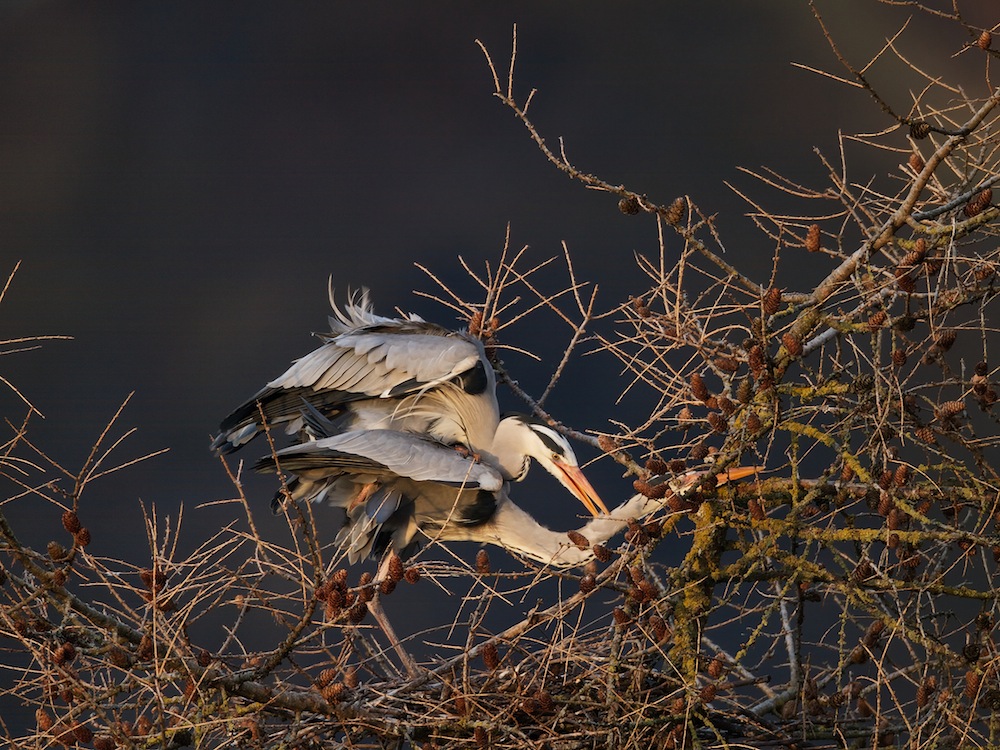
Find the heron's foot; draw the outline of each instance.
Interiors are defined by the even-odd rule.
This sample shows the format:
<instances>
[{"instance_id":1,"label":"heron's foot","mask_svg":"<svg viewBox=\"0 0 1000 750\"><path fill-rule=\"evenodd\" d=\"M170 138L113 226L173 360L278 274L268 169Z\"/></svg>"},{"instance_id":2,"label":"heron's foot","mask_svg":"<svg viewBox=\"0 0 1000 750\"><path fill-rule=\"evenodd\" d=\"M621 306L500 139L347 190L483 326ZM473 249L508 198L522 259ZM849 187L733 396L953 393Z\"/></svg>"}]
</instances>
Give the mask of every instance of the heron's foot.
<instances>
[{"instance_id":1,"label":"heron's foot","mask_svg":"<svg viewBox=\"0 0 1000 750\"><path fill-rule=\"evenodd\" d=\"M467 446L460 444L456 444L452 447L464 458L471 458L476 463L480 463L482 459L480 454L471 450Z\"/></svg>"}]
</instances>

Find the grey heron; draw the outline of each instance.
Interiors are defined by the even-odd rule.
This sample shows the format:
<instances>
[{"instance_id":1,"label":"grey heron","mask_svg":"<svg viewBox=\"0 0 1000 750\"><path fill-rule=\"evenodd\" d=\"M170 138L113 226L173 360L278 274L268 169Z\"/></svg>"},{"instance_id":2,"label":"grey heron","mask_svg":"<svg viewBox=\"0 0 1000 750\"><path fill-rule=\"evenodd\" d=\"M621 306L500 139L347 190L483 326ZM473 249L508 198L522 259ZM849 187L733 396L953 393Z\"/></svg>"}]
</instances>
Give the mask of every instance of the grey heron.
<instances>
[{"instance_id":1,"label":"grey heron","mask_svg":"<svg viewBox=\"0 0 1000 750\"><path fill-rule=\"evenodd\" d=\"M277 467L299 478L302 498L325 499L346 509L345 525L337 539L352 562L393 549L403 556L420 540L470 541L500 546L513 553L555 567L579 566L593 557L593 548L583 549L571 542L567 534L546 528L511 500L505 475L487 461L476 461L431 438L389 430L364 430L347 432L278 450L275 456L263 457L255 467L258 471L275 471ZM666 501L638 494L603 516L592 519L576 531L592 544L602 544L627 526L630 519L640 519L665 505ZM681 494L696 483L700 475L693 472L679 479L674 490ZM734 479L753 473L756 469L738 469L719 480Z\"/></svg>"},{"instance_id":2,"label":"grey heron","mask_svg":"<svg viewBox=\"0 0 1000 750\"><path fill-rule=\"evenodd\" d=\"M261 433L265 426L282 425L289 434L305 432L315 437L348 431L391 430L429 436L446 444L465 447L502 472L505 480L523 480L532 457L551 473L596 516L609 511L580 470L574 452L562 435L539 421L523 415L511 415L501 419L496 394L495 374L480 340L463 331L452 331L412 315L393 319L374 314L367 290L338 308L330 282L329 296L333 312L329 333L319 334L324 344L299 360L224 419L212 447L224 453L235 451ZM308 411L320 413L327 422L319 435L308 429Z\"/></svg>"}]
</instances>

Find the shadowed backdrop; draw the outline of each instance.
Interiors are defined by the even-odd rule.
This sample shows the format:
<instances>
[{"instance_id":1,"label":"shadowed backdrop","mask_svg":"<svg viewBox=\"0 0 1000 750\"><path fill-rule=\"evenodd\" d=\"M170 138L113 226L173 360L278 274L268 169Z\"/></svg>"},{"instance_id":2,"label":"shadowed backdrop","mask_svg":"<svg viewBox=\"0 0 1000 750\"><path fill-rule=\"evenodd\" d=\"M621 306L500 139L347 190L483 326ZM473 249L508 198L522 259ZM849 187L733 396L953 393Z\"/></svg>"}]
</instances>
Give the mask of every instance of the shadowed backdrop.
<instances>
[{"instance_id":1,"label":"shadowed backdrop","mask_svg":"<svg viewBox=\"0 0 1000 750\"><path fill-rule=\"evenodd\" d=\"M410 309L442 324L460 326L453 313L411 293L436 288L413 264L422 263L468 298L477 294L456 258L479 270L498 258L509 223L512 248L530 245L533 260L559 255L565 240L581 280L599 282L602 308L646 289L632 254L656 252L656 226L650 217L621 215L612 196L585 190L547 164L523 128L496 99L478 38L505 72L515 21L520 51L514 85L520 98L537 88L530 115L553 147L560 135L575 166L665 202L686 194L717 219L730 261L764 284L771 268L771 242L755 230L727 181L765 201L776 198L736 169L766 165L802 184L822 186L825 172L812 148L837 161L837 130L877 130L891 123L863 93L792 67L792 61L833 70L835 62L805 1L716 2L692 4L553 4L338 4L172 4L11 2L0 5L0 271L21 267L0 307L0 338L63 333L73 340L48 342L39 350L2 357L2 373L46 416L31 423L32 440L69 471L79 467L120 402L135 392L119 424L139 429L116 453L122 461L167 447L169 452L96 483L79 512L94 534L92 552L142 564L148 554L140 503L174 517L183 503L182 549L192 547L236 512L226 505L197 509L198 504L233 496L232 486L207 446L220 418L316 343L309 334L326 326L326 281L331 273L342 296L349 286L370 286L379 313ZM556 416L581 431L638 418L649 406L639 391L615 405L624 383L610 357L576 359L547 405ZM864 63L906 17L869 1L819 3L845 51ZM503 359L525 389L540 393L570 332L552 317L509 331L503 341L541 354L542 364L509 352ZM544 477L515 491L515 499L555 527L576 527L576 503ZM2 507L27 542L42 545L59 531L58 509L19 499ZM587 469L609 506L631 494L631 484L609 460ZM941 39L915 22L905 38L911 48L936 49L941 71L967 39ZM247 487L264 512L274 488L273 478L254 478ZM894 170L898 159L855 165L858 182ZM891 67L875 76L905 112L909 99L905 87L894 87ZM18 422L24 412L16 396L3 393L4 417ZM256 445L240 454L252 460L265 450ZM546 282L555 290L565 279L556 272ZM504 407L518 407L510 393L500 394ZM275 534L285 521L266 517Z\"/></svg>"}]
</instances>

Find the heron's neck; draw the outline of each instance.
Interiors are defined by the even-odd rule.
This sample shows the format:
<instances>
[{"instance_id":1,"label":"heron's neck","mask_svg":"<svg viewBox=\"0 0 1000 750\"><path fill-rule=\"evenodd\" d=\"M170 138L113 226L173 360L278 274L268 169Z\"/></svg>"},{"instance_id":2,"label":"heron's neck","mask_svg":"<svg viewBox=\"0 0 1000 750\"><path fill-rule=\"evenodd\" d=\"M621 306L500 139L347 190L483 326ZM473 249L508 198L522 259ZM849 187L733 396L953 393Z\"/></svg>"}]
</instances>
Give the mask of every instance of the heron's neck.
<instances>
[{"instance_id":1,"label":"heron's neck","mask_svg":"<svg viewBox=\"0 0 1000 750\"><path fill-rule=\"evenodd\" d=\"M448 534L449 538L459 538L493 544L505 548L514 553L554 567L574 567L584 564L594 557L592 546L582 549L572 543L565 532L553 531L541 525L533 517L507 498L498 505L495 515L486 523L474 528L455 528L456 537ZM629 519L641 519L663 506L661 500L652 500L642 495L636 495L629 500L611 511L607 517L594 518L576 531L587 539L590 545L603 544L628 525Z\"/></svg>"}]
</instances>

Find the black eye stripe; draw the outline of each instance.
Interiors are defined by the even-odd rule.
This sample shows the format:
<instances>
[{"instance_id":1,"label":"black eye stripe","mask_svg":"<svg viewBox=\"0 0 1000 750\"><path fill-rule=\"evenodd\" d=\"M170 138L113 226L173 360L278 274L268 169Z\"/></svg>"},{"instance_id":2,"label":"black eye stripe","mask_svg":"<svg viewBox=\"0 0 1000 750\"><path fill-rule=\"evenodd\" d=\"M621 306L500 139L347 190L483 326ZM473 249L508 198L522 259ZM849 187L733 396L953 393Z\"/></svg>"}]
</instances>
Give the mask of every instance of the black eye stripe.
<instances>
[{"instance_id":1,"label":"black eye stripe","mask_svg":"<svg viewBox=\"0 0 1000 750\"><path fill-rule=\"evenodd\" d=\"M546 429L539 429L533 426L532 427L532 431L537 435L548 450L559 456L565 455L565 447L553 438L551 434Z\"/></svg>"}]
</instances>

